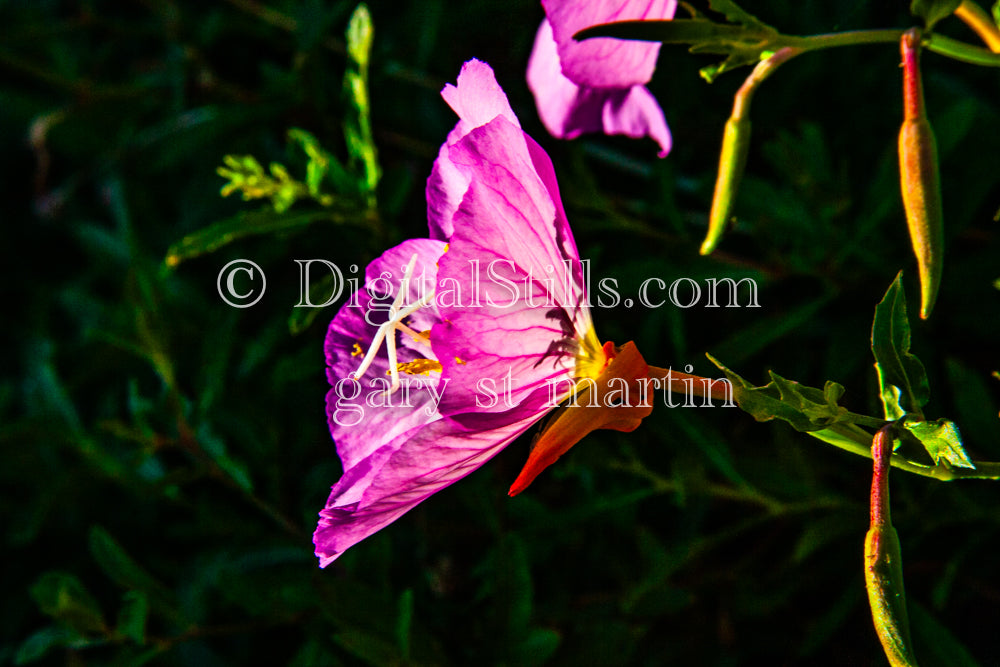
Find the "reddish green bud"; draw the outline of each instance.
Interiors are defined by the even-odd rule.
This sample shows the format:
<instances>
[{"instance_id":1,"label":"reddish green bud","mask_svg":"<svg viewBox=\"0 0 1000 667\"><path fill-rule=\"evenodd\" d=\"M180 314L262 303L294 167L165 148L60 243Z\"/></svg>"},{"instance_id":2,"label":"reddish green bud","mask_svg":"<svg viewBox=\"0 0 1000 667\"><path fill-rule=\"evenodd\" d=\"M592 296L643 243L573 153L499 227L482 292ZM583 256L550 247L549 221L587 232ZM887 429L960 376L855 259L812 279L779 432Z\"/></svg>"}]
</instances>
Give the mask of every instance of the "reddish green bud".
<instances>
[{"instance_id":1,"label":"reddish green bud","mask_svg":"<svg viewBox=\"0 0 1000 667\"><path fill-rule=\"evenodd\" d=\"M732 207L744 169L748 152L751 126L749 118L733 116L728 119L725 126L717 178L711 208L708 231L700 249L700 254L705 255L709 254L714 250L730 219Z\"/></svg>"},{"instance_id":2,"label":"reddish green bud","mask_svg":"<svg viewBox=\"0 0 1000 667\"><path fill-rule=\"evenodd\" d=\"M865 579L874 625L887 658L893 667L908 667L917 665L912 650L906 606L899 539L890 519L888 479L893 444L892 427L887 425L878 431L873 439L872 456L874 461L870 503L870 528L866 536L865 547Z\"/></svg>"},{"instance_id":3,"label":"reddish green bud","mask_svg":"<svg viewBox=\"0 0 1000 667\"><path fill-rule=\"evenodd\" d=\"M901 40L904 102L904 119L899 136L899 150L901 190L911 241L918 265L921 287L921 318L925 319L929 317L937 296L943 268L943 218L936 141L925 110L919 66L920 32L915 28L905 32Z\"/></svg>"}]
</instances>

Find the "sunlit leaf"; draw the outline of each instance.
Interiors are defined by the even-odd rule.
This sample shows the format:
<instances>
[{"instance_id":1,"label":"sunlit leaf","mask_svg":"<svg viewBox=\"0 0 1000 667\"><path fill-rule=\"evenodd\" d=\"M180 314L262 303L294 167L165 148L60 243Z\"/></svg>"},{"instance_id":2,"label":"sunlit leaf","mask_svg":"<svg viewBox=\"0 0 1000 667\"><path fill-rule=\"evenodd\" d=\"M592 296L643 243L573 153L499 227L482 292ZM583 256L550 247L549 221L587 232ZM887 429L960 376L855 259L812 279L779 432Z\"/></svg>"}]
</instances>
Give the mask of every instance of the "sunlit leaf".
<instances>
[{"instance_id":1,"label":"sunlit leaf","mask_svg":"<svg viewBox=\"0 0 1000 667\"><path fill-rule=\"evenodd\" d=\"M929 397L929 387L923 365L917 357L910 353L910 330L907 314L905 296L902 285L901 271L890 286L881 302L876 307L872 330L871 345L880 381L880 393L887 419L896 419L900 410L906 413L920 414Z\"/></svg>"},{"instance_id":2,"label":"sunlit leaf","mask_svg":"<svg viewBox=\"0 0 1000 667\"><path fill-rule=\"evenodd\" d=\"M936 464L942 459L952 466L975 469L975 466L964 451L961 436L955 423L946 419L940 419L935 421L910 421L904 422L904 427L918 439L923 445Z\"/></svg>"}]
</instances>

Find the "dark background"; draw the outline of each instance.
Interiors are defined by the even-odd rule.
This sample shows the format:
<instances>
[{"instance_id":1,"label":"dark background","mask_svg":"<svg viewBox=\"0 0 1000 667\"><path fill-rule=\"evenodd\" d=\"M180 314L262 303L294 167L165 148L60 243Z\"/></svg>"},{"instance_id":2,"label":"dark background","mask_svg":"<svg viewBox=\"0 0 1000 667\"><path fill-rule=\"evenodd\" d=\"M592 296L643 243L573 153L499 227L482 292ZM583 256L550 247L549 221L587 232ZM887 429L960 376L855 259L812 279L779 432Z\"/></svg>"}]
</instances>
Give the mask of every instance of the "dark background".
<instances>
[{"instance_id":1,"label":"dark background","mask_svg":"<svg viewBox=\"0 0 1000 667\"><path fill-rule=\"evenodd\" d=\"M381 165L377 227L320 221L293 231L246 238L167 270L166 249L186 235L262 203L219 197L221 156L233 153L282 162L301 178L303 160L285 142L286 129L300 126L342 156L343 31L355 3L330 0L0 2L0 196L2 200L0 371L0 532L5 560L0 581L0 665L41 654L37 665L360 665L421 664L596 665L885 664L868 612L861 568L871 464L775 423L759 424L737 409L657 409L636 432L592 434L516 499L505 494L527 455L529 437L320 571L312 554L311 531L340 466L326 427L323 340L332 307L294 336L288 328L299 286L294 258L323 257L343 267L365 263L402 239L426 235L424 181L455 117L437 93L470 57L490 62L523 125L551 154L581 255L631 294L645 278L754 277L761 309L595 309L601 340L635 341L649 363L716 375L704 351L761 385L767 368L812 386L838 380L850 410L880 416L869 342L872 310L900 268L915 304L915 270L900 203L895 147L901 112L899 55L892 44L809 53L785 65L756 95L748 170L735 207L739 223L711 258L699 257L723 125L746 68L706 85L697 70L714 59L664 46L651 88L664 108L676 144L669 158L657 160L653 142L597 137L562 143L544 133L523 76L542 8L536 2L373 1L372 110ZM924 54L926 98L939 141L948 245L943 288L932 320L914 324L914 349L928 367L932 396L926 414L958 421L973 459L1000 460L998 356L1000 245L997 223L1000 104L997 72ZM893 518L901 537L912 624L922 665L999 664L1000 507L994 482L943 483L898 472L893 472ZM912 25L907 3L851 2L743 3L763 20L792 35ZM224 263L239 256L255 260L268 273L268 293L256 307L239 311L220 302L214 280ZM970 42L976 38L952 17L939 30Z\"/></svg>"}]
</instances>

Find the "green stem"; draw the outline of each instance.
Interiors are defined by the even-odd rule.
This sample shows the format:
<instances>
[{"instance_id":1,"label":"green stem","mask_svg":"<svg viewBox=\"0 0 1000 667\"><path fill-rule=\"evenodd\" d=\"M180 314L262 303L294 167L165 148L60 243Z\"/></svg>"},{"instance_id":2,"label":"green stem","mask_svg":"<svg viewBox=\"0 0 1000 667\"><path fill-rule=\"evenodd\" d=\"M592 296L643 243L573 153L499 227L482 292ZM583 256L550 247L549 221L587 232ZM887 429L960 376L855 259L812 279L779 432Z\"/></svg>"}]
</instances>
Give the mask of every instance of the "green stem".
<instances>
[{"instance_id":1,"label":"green stem","mask_svg":"<svg viewBox=\"0 0 1000 667\"><path fill-rule=\"evenodd\" d=\"M1000 53L994 53L986 49L968 44L939 34L924 35L923 46L932 52L967 63L984 66L1000 67Z\"/></svg>"},{"instance_id":2,"label":"green stem","mask_svg":"<svg viewBox=\"0 0 1000 667\"><path fill-rule=\"evenodd\" d=\"M787 45L806 51L865 44L897 44L903 33L904 29L875 29L822 34L803 37L787 37Z\"/></svg>"},{"instance_id":3,"label":"green stem","mask_svg":"<svg viewBox=\"0 0 1000 667\"><path fill-rule=\"evenodd\" d=\"M892 455L891 465L907 472L944 481L952 481L958 479L1000 479L1000 462L975 462L976 469L952 468L944 464L929 466L913 462L897 453ZM853 424L836 424L828 428L807 434L841 449L866 458L871 458L871 449L872 435Z\"/></svg>"}]
</instances>

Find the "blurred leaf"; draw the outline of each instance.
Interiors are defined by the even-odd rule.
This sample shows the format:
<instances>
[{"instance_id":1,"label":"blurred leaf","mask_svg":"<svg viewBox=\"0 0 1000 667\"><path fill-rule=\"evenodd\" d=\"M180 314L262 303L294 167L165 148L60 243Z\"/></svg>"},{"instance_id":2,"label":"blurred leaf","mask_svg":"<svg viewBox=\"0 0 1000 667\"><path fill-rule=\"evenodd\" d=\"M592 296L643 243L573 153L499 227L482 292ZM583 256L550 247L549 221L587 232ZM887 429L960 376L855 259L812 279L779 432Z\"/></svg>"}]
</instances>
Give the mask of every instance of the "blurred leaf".
<instances>
[{"instance_id":1,"label":"blurred leaf","mask_svg":"<svg viewBox=\"0 0 1000 667\"><path fill-rule=\"evenodd\" d=\"M413 593L412 589L406 589L399 595L396 634L400 652L404 661L410 660L410 650L413 615Z\"/></svg>"},{"instance_id":2,"label":"blurred leaf","mask_svg":"<svg viewBox=\"0 0 1000 667\"><path fill-rule=\"evenodd\" d=\"M74 644L82 640L82 636L68 628L57 626L49 626L34 633L20 645L14 658L14 665L22 665L39 660L52 649Z\"/></svg>"},{"instance_id":3,"label":"blurred leaf","mask_svg":"<svg viewBox=\"0 0 1000 667\"><path fill-rule=\"evenodd\" d=\"M148 598L149 603L159 611L176 619L180 616L173 601L173 594L166 586L158 581L137 563L104 528L95 525L90 529L89 540L90 552L96 562L110 579L122 587L143 592Z\"/></svg>"},{"instance_id":4,"label":"blurred leaf","mask_svg":"<svg viewBox=\"0 0 1000 667\"><path fill-rule=\"evenodd\" d=\"M921 664L945 667L979 667L980 663L976 661L965 646L947 627L943 625L923 606L915 601L910 600L909 607L916 647L923 658Z\"/></svg>"},{"instance_id":5,"label":"blurred leaf","mask_svg":"<svg viewBox=\"0 0 1000 667\"><path fill-rule=\"evenodd\" d=\"M44 574L32 585L30 590L32 597L42 612L63 623L78 634L97 633L104 633L107 627L101 610L97 602L75 576L65 572L51 571Z\"/></svg>"},{"instance_id":6,"label":"blurred leaf","mask_svg":"<svg viewBox=\"0 0 1000 667\"><path fill-rule=\"evenodd\" d=\"M926 29L930 31L938 21L952 14L961 4L962 0L911 0L910 8L911 14L923 19Z\"/></svg>"},{"instance_id":7,"label":"blurred leaf","mask_svg":"<svg viewBox=\"0 0 1000 667\"><path fill-rule=\"evenodd\" d=\"M963 448L961 436L955 423L946 419L941 419L934 421L904 421L904 427L918 439L923 445L936 464L942 459L952 466L975 469L975 466L968 457Z\"/></svg>"},{"instance_id":8,"label":"blurred leaf","mask_svg":"<svg viewBox=\"0 0 1000 667\"><path fill-rule=\"evenodd\" d=\"M910 329L907 316L905 296L902 285L902 272L899 272L882 300L876 307L872 330L871 344L880 383L880 392L887 420L899 419L899 411L922 415L921 409L929 398L929 388L925 370L919 359L910 353Z\"/></svg>"},{"instance_id":9,"label":"blurred leaf","mask_svg":"<svg viewBox=\"0 0 1000 667\"><path fill-rule=\"evenodd\" d=\"M561 637L559 633L553 630L544 628L533 628L515 650L515 664L527 667L533 667L545 664L557 650L561 641Z\"/></svg>"},{"instance_id":10,"label":"blurred leaf","mask_svg":"<svg viewBox=\"0 0 1000 667\"><path fill-rule=\"evenodd\" d=\"M406 664L392 642L365 631L354 628L349 632L336 633L333 638L336 643L351 654L373 667L392 667Z\"/></svg>"},{"instance_id":11,"label":"blurred leaf","mask_svg":"<svg viewBox=\"0 0 1000 667\"><path fill-rule=\"evenodd\" d=\"M988 451L994 456L1000 456L1000 422L997 418L996 404L991 400L990 390L985 375L977 373L955 358L947 358L945 366L956 412L956 418L962 425L962 429L972 445Z\"/></svg>"},{"instance_id":12,"label":"blurred leaf","mask_svg":"<svg viewBox=\"0 0 1000 667\"><path fill-rule=\"evenodd\" d=\"M304 213L283 213L267 210L240 213L189 235L170 247L165 258L166 265L171 268L175 267L185 260L215 251L219 248L242 238L257 235L266 235L298 229L322 220L343 224L362 224L366 216L355 207L345 205L342 207Z\"/></svg>"},{"instance_id":13,"label":"blurred leaf","mask_svg":"<svg viewBox=\"0 0 1000 667\"><path fill-rule=\"evenodd\" d=\"M130 639L138 645L144 645L146 641L146 625L149 609L147 597L145 593L139 590L130 590L124 594L122 604L118 616L116 629L119 634Z\"/></svg>"},{"instance_id":14,"label":"blurred leaf","mask_svg":"<svg viewBox=\"0 0 1000 667\"><path fill-rule=\"evenodd\" d=\"M371 116L368 86L368 65L373 36L371 17L366 5L362 3L358 5L351 17L347 31L348 66L344 78L344 91L348 104L349 112L343 126L349 154L353 162L360 161L363 175L361 182L364 191L371 196L375 191L381 176L371 124Z\"/></svg>"}]
</instances>

